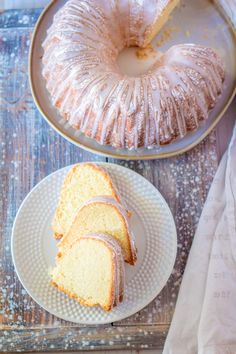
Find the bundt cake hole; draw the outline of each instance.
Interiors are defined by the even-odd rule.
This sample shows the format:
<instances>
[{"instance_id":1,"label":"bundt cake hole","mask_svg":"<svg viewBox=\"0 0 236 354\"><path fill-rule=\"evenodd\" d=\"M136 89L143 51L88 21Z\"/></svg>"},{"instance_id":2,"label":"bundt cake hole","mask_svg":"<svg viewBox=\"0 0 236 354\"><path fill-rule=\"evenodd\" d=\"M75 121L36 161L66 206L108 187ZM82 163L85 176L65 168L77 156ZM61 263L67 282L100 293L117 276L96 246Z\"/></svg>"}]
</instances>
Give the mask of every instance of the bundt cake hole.
<instances>
[{"instance_id":1,"label":"bundt cake hole","mask_svg":"<svg viewBox=\"0 0 236 354\"><path fill-rule=\"evenodd\" d=\"M130 47L128 48L124 48L118 55L117 60L117 64L119 69L121 73L130 77L139 77L139 76L147 74L149 70L156 62L158 57L158 53L153 50L152 52L151 52L147 50L147 54L145 57L141 58L137 56L137 51L141 50L145 50L138 47Z\"/></svg>"}]
</instances>

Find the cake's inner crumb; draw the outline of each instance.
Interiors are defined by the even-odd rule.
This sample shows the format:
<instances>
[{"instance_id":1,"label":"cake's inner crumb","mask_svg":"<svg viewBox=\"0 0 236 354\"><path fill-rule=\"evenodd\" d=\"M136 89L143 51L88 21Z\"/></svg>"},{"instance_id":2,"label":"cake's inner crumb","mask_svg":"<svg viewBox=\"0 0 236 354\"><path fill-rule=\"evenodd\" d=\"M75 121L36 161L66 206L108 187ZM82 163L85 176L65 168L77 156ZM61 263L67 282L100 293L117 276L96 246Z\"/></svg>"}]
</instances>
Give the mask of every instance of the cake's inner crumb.
<instances>
[{"instance_id":1,"label":"cake's inner crumb","mask_svg":"<svg viewBox=\"0 0 236 354\"><path fill-rule=\"evenodd\" d=\"M136 50L136 54L137 58L141 60L150 59L150 57L155 57L157 53L156 52L151 44L149 44L144 48L139 48Z\"/></svg>"}]
</instances>

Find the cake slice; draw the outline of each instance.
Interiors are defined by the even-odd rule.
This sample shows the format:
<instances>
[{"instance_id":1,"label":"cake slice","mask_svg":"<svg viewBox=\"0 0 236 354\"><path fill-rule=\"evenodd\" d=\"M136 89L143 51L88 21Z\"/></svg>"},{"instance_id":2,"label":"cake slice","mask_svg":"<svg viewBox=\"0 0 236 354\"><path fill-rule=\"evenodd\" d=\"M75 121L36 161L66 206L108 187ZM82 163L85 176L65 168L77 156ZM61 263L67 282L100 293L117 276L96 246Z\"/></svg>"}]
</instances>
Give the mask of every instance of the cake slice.
<instances>
[{"instance_id":1,"label":"cake slice","mask_svg":"<svg viewBox=\"0 0 236 354\"><path fill-rule=\"evenodd\" d=\"M105 311L109 311L115 306L123 300L124 284L124 261L119 244L112 238L106 235L100 234L90 234L81 236L75 240L61 257L57 258L57 263L52 275L52 284L62 291L82 304L82 305L93 306L100 305Z\"/></svg>"},{"instance_id":2,"label":"cake slice","mask_svg":"<svg viewBox=\"0 0 236 354\"><path fill-rule=\"evenodd\" d=\"M68 231L80 207L88 200L98 195L104 195L113 197L120 204L121 199L108 173L104 169L97 165L92 163L84 163L73 166L67 175L64 181L60 196L59 201L52 224L55 238L58 239L62 238Z\"/></svg>"},{"instance_id":3,"label":"cake slice","mask_svg":"<svg viewBox=\"0 0 236 354\"><path fill-rule=\"evenodd\" d=\"M156 13L154 11L155 15L155 19L152 25L150 25L146 34L144 42L142 47L146 47L153 39L158 33L162 28L168 20L171 13L178 4L179 4L180 0L164 0L162 1L156 2L157 6Z\"/></svg>"},{"instance_id":4,"label":"cake slice","mask_svg":"<svg viewBox=\"0 0 236 354\"><path fill-rule=\"evenodd\" d=\"M116 200L111 197L101 196L93 198L87 202L85 204L78 212L67 234L64 236L59 244L59 255L64 253L68 247L84 234L95 233L100 233L107 234L115 238L121 246L125 261L132 265L135 264L136 258L136 250L134 245L133 236L130 229L126 211Z\"/></svg>"}]
</instances>

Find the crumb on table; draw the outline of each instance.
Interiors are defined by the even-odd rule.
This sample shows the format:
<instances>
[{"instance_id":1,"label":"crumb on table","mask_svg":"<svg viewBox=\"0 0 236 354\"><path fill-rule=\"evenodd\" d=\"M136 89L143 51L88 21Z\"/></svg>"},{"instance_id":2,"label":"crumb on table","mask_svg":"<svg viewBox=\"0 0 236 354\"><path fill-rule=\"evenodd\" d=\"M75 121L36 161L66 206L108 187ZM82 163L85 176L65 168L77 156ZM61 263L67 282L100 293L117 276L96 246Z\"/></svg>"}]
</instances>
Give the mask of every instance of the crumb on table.
<instances>
[{"instance_id":1,"label":"crumb on table","mask_svg":"<svg viewBox=\"0 0 236 354\"><path fill-rule=\"evenodd\" d=\"M177 32L178 32L178 28L176 27L170 27L163 31L163 32L160 37L156 43L157 47L161 47L163 45L170 39L171 39L172 33Z\"/></svg>"},{"instance_id":2,"label":"crumb on table","mask_svg":"<svg viewBox=\"0 0 236 354\"><path fill-rule=\"evenodd\" d=\"M190 31L188 30L185 31L185 35L188 39L190 36Z\"/></svg>"}]
</instances>

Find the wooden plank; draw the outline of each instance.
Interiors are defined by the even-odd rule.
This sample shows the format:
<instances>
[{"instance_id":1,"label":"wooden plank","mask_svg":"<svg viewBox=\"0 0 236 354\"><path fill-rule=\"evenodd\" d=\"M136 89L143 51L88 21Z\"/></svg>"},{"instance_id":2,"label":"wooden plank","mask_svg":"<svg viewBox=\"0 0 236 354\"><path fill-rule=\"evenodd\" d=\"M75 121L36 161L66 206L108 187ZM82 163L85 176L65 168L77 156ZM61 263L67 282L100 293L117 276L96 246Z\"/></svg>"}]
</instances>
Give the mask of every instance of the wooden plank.
<instances>
[{"instance_id":1,"label":"wooden plank","mask_svg":"<svg viewBox=\"0 0 236 354\"><path fill-rule=\"evenodd\" d=\"M162 333L163 327L155 328L155 326L141 326L116 329L107 326L85 327L72 326L71 328L59 327L47 327L34 329L26 327L22 330L18 329L5 330L1 338L3 345L0 350L7 352L12 351L24 352L49 351L67 351L95 349L99 350L112 349L150 349L158 347L162 348L164 343Z\"/></svg>"}]
</instances>

